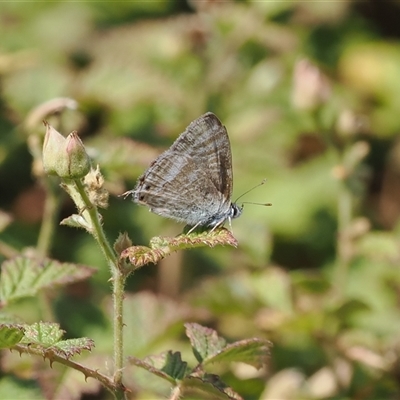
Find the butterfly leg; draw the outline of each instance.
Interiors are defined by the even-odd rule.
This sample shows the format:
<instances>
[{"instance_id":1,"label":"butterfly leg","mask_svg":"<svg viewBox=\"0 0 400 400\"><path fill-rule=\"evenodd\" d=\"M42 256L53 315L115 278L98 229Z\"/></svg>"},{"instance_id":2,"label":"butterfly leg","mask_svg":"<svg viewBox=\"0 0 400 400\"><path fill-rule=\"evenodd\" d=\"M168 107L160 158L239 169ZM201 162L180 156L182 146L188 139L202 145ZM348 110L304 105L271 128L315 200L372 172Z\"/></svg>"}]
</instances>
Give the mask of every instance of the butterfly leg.
<instances>
[{"instance_id":1,"label":"butterfly leg","mask_svg":"<svg viewBox=\"0 0 400 400\"><path fill-rule=\"evenodd\" d=\"M222 221L220 222L213 226L213 227L210 232L211 233L216 229L223 226L223 225L225 221ZM232 228L231 221L231 217L228 217L230 232L233 233Z\"/></svg>"},{"instance_id":2,"label":"butterfly leg","mask_svg":"<svg viewBox=\"0 0 400 400\"><path fill-rule=\"evenodd\" d=\"M230 233L233 234L233 231L231 221L232 219L229 215L228 220Z\"/></svg>"},{"instance_id":3,"label":"butterfly leg","mask_svg":"<svg viewBox=\"0 0 400 400\"><path fill-rule=\"evenodd\" d=\"M201 221L199 222L190 229L187 234L189 234L195 230L201 223Z\"/></svg>"},{"instance_id":4,"label":"butterfly leg","mask_svg":"<svg viewBox=\"0 0 400 400\"><path fill-rule=\"evenodd\" d=\"M233 231L231 221L232 220L231 217L228 217L230 231L233 235Z\"/></svg>"},{"instance_id":5,"label":"butterfly leg","mask_svg":"<svg viewBox=\"0 0 400 400\"><path fill-rule=\"evenodd\" d=\"M134 193L134 190L130 190L128 191L127 191L117 196L119 197L123 197L125 200L129 195Z\"/></svg>"}]
</instances>

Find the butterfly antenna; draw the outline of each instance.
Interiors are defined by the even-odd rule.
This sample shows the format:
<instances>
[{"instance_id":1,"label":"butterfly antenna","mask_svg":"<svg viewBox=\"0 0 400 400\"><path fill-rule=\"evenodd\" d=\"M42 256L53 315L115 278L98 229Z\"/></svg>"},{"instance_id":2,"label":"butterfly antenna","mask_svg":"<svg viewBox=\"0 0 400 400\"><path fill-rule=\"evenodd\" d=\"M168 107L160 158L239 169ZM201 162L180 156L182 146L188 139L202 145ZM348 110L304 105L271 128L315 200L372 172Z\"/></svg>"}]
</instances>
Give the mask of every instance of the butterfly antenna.
<instances>
[{"instance_id":1,"label":"butterfly antenna","mask_svg":"<svg viewBox=\"0 0 400 400\"><path fill-rule=\"evenodd\" d=\"M272 203L263 203L247 202L242 202L242 204L250 204L264 206L272 206Z\"/></svg>"},{"instance_id":2,"label":"butterfly antenna","mask_svg":"<svg viewBox=\"0 0 400 400\"><path fill-rule=\"evenodd\" d=\"M236 199L234 203L237 203L238 200L244 196L258 187L264 185L267 180L265 177L259 184L258 184L248 190L242 194ZM253 203L245 202L248 204L268 205L272 205L269 203L263 204Z\"/></svg>"}]
</instances>

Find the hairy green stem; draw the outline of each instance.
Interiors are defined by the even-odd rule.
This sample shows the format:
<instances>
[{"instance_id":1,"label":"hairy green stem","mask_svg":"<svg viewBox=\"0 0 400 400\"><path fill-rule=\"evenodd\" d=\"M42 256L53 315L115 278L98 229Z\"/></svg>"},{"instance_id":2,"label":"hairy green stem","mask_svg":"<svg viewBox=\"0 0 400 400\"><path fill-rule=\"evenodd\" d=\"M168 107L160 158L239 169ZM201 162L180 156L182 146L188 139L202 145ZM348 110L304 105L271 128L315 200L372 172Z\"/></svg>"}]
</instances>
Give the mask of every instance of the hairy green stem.
<instances>
[{"instance_id":1,"label":"hairy green stem","mask_svg":"<svg viewBox=\"0 0 400 400\"><path fill-rule=\"evenodd\" d=\"M40 255L44 257L48 255L50 250L58 218L58 213L60 205L60 194L59 187L54 184L51 177L45 177L43 180L46 192L46 196L44 209L44 213L38 239L37 250Z\"/></svg>"},{"instance_id":2,"label":"hairy green stem","mask_svg":"<svg viewBox=\"0 0 400 400\"><path fill-rule=\"evenodd\" d=\"M123 355L123 302L125 279L125 275L119 267L119 261L116 255L106 237L101 222L101 217L96 208L91 202L85 190L84 186L80 180L65 182L68 191L84 217L86 221L90 222L90 232L94 237L98 243L108 263L112 275L113 289L113 312L114 356L114 382L117 387L122 387Z\"/></svg>"},{"instance_id":3,"label":"hairy green stem","mask_svg":"<svg viewBox=\"0 0 400 400\"><path fill-rule=\"evenodd\" d=\"M43 216L37 243L37 252L39 256L43 258L49 256L57 224L61 200L59 184L54 181L53 177L48 176L44 176L42 181L46 194ZM51 301L48 294L45 290L44 292L38 294L38 297L40 302L41 318L48 321L54 321L55 319Z\"/></svg>"},{"instance_id":4,"label":"hairy green stem","mask_svg":"<svg viewBox=\"0 0 400 400\"><path fill-rule=\"evenodd\" d=\"M118 264L118 260L112 248L105 235L101 222L101 217L97 209L91 202L85 190L84 186L80 180L75 180L73 181L75 188L76 188L83 203L81 206L77 202L77 205L85 218L90 220L92 226L91 231L92 234L98 243L103 253L113 274L115 269L117 269Z\"/></svg>"},{"instance_id":5,"label":"hairy green stem","mask_svg":"<svg viewBox=\"0 0 400 400\"><path fill-rule=\"evenodd\" d=\"M125 278L119 270L114 274L113 283L113 314L114 322L113 320L114 336L114 382L122 386L123 368L123 300L124 294Z\"/></svg>"}]
</instances>

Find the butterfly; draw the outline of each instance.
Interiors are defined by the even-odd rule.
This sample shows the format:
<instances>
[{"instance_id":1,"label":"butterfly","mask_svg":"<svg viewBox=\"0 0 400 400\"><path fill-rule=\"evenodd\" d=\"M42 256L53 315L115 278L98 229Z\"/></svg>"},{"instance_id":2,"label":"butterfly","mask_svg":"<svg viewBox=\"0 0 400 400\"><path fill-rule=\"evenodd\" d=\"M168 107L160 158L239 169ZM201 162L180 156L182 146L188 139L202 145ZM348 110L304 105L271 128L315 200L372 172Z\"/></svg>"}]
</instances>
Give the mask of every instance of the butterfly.
<instances>
[{"instance_id":1,"label":"butterfly","mask_svg":"<svg viewBox=\"0 0 400 400\"><path fill-rule=\"evenodd\" d=\"M155 159L143 175L139 177L135 188L125 193L124 195L132 194L134 202L149 207L151 212L186 224L192 227L191 231L199 226L215 228L222 226L225 222L240 216L244 207L231 202L233 181L231 147L227 131L217 116L209 112L193 121L168 149Z\"/></svg>"}]
</instances>

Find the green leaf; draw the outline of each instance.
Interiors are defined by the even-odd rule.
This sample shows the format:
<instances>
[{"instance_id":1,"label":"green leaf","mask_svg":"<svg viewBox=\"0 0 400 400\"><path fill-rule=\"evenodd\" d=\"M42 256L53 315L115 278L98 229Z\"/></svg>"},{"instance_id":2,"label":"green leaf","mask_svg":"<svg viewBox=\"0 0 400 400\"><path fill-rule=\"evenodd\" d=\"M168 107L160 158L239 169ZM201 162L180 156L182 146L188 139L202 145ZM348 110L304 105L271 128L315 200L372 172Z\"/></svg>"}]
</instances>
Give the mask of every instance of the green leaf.
<instances>
[{"instance_id":1,"label":"green leaf","mask_svg":"<svg viewBox=\"0 0 400 400\"><path fill-rule=\"evenodd\" d=\"M204 327L196 323L186 323L185 326L186 330L186 334L189 338L191 343L193 352L196 358L200 363L207 358L216 355L225 347L226 343L225 339L219 337L216 331L210 328Z\"/></svg>"},{"instance_id":2,"label":"green leaf","mask_svg":"<svg viewBox=\"0 0 400 400\"><path fill-rule=\"evenodd\" d=\"M90 233L91 231L92 233L92 228L91 224L87 222L85 218L81 215L77 214L74 214L64 219L60 222L60 225L63 225L75 228L80 228L84 229Z\"/></svg>"},{"instance_id":3,"label":"green leaf","mask_svg":"<svg viewBox=\"0 0 400 400\"><path fill-rule=\"evenodd\" d=\"M129 237L126 231L122 233L120 233L114 244L114 249L119 256L125 249L126 249L132 246L132 241Z\"/></svg>"},{"instance_id":4,"label":"green leaf","mask_svg":"<svg viewBox=\"0 0 400 400\"><path fill-rule=\"evenodd\" d=\"M172 351L168 351L159 355L146 357L143 361L134 357L130 357L129 360L131 363L144 369L174 384L178 381L184 378L187 373L188 369L186 362L182 361L180 352L173 353Z\"/></svg>"},{"instance_id":5,"label":"green leaf","mask_svg":"<svg viewBox=\"0 0 400 400\"><path fill-rule=\"evenodd\" d=\"M219 376L212 374L203 373L200 371L191 374L183 380L181 385L184 392L185 393L189 391L198 392L202 395L202 397L207 394L207 398L214 400L224 399L237 400L243 400L243 398L231 388L222 381Z\"/></svg>"},{"instance_id":6,"label":"green leaf","mask_svg":"<svg viewBox=\"0 0 400 400\"><path fill-rule=\"evenodd\" d=\"M9 348L20 342L24 335L24 329L22 326L18 325L9 325L1 324L0 327L0 349Z\"/></svg>"},{"instance_id":7,"label":"green leaf","mask_svg":"<svg viewBox=\"0 0 400 400\"><path fill-rule=\"evenodd\" d=\"M59 328L59 324L55 323L38 322L31 325L25 325L25 336L22 342L28 344L37 344L41 345L45 347L49 347L55 344L60 341L65 332Z\"/></svg>"},{"instance_id":8,"label":"green leaf","mask_svg":"<svg viewBox=\"0 0 400 400\"><path fill-rule=\"evenodd\" d=\"M253 366L258 369L266 365L267 360L269 356L269 349L272 345L267 339L251 338L235 342L226 346L225 348L216 355L207 357L202 364L207 364L217 362L242 362Z\"/></svg>"},{"instance_id":9,"label":"green leaf","mask_svg":"<svg viewBox=\"0 0 400 400\"><path fill-rule=\"evenodd\" d=\"M164 366L160 369L165 373L177 380L181 380L185 375L187 371L187 362L182 361L180 352L176 352L168 351L166 354Z\"/></svg>"},{"instance_id":10,"label":"green leaf","mask_svg":"<svg viewBox=\"0 0 400 400\"><path fill-rule=\"evenodd\" d=\"M165 237L153 237L150 242L150 247L142 246L137 246L129 247L121 253L121 258L128 258L130 262L134 267L133 270L149 263L156 263L171 253L178 250L189 249L206 246L213 247L217 245L229 245L237 248L237 242L230 231L224 228L223 228L212 231L193 232L189 234L183 234L173 238Z\"/></svg>"},{"instance_id":11,"label":"green leaf","mask_svg":"<svg viewBox=\"0 0 400 400\"><path fill-rule=\"evenodd\" d=\"M86 338L81 338L61 340L64 333L56 323L48 323L41 322L31 325L18 325L4 324L0 325L0 348L9 348L19 343L31 346L35 346L36 349L41 349L43 357L48 357L52 354L65 358L69 358L76 354L80 354L82 350L91 350L94 345L93 340Z\"/></svg>"},{"instance_id":12,"label":"green leaf","mask_svg":"<svg viewBox=\"0 0 400 400\"><path fill-rule=\"evenodd\" d=\"M41 290L57 285L64 285L88 278L95 272L95 269L85 266L77 265L69 263L61 263L54 260L47 259L41 262L28 258L19 257L4 262L1 269L0 294L0 300L3 305L11 301L25 297L34 296Z\"/></svg>"},{"instance_id":13,"label":"green leaf","mask_svg":"<svg viewBox=\"0 0 400 400\"><path fill-rule=\"evenodd\" d=\"M200 325L195 323L185 323L186 333L190 340L194 354L198 361L204 365L216 362L241 362L246 363L255 367L260 368L265 365L269 354L269 348L271 344L268 340L256 338L248 339L240 341L227 345L225 340L219 336L215 330Z\"/></svg>"},{"instance_id":14,"label":"green leaf","mask_svg":"<svg viewBox=\"0 0 400 400\"><path fill-rule=\"evenodd\" d=\"M94 346L93 340L84 337L75 339L61 340L61 339L65 332L59 328L59 324L55 323L50 323L40 322L30 325L24 325L25 333L24 337L21 341L22 344L26 344L30 346L35 346L35 348L41 350L43 357L51 358L51 354L53 354L67 359L77 354L80 354L82 350L91 350Z\"/></svg>"},{"instance_id":15,"label":"green leaf","mask_svg":"<svg viewBox=\"0 0 400 400\"><path fill-rule=\"evenodd\" d=\"M52 348L56 354L64 357L69 358L77 354L80 354L82 350L91 350L94 346L93 340L85 337L81 338L70 339L56 343Z\"/></svg>"}]
</instances>

